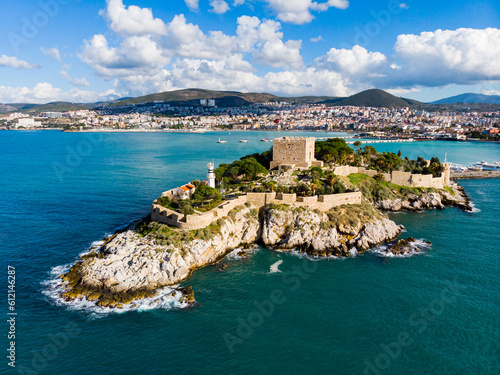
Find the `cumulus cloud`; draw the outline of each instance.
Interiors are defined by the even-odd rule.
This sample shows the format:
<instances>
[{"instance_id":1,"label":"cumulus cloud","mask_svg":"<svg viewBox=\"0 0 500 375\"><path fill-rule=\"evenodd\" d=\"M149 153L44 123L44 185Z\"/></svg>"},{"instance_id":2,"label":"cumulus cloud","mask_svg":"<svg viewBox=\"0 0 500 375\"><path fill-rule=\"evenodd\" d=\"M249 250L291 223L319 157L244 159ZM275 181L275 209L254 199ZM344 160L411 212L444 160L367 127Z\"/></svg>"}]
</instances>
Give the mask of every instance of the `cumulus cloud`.
<instances>
[{"instance_id":1,"label":"cumulus cloud","mask_svg":"<svg viewBox=\"0 0 500 375\"><path fill-rule=\"evenodd\" d=\"M39 48L41 49L42 53L46 56L52 57L60 62L62 61L61 58L60 52L57 47L47 48L43 47Z\"/></svg>"},{"instance_id":2,"label":"cumulus cloud","mask_svg":"<svg viewBox=\"0 0 500 375\"><path fill-rule=\"evenodd\" d=\"M314 43L316 43L320 41L323 41L324 40L322 36L320 34L318 37L314 37L310 38L310 41Z\"/></svg>"},{"instance_id":3,"label":"cumulus cloud","mask_svg":"<svg viewBox=\"0 0 500 375\"><path fill-rule=\"evenodd\" d=\"M210 0L210 6L212 7L211 12L215 13L216 14L222 14L226 13L229 9L229 6L227 2L223 0Z\"/></svg>"},{"instance_id":4,"label":"cumulus cloud","mask_svg":"<svg viewBox=\"0 0 500 375\"><path fill-rule=\"evenodd\" d=\"M314 18L311 12L312 11L322 12L327 10L332 7L340 9L346 9L349 5L349 1L345 0L331 0L322 3L318 3L311 0L266 0L269 6L276 14L281 21L297 24L303 24L311 22Z\"/></svg>"},{"instance_id":5,"label":"cumulus cloud","mask_svg":"<svg viewBox=\"0 0 500 375\"><path fill-rule=\"evenodd\" d=\"M199 0L185 0L186 5L188 6L191 11L198 11L199 9Z\"/></svg>"},{"instance_id":6,"label":"cumulus cloud","mask_svg":"<svg viewBox=\"0 0 500 375\"><path fill-rule=\"evenodd\" d=\"M316 63L319 68L331 70L352 76L364 76L381 72L381 70L385 70L387 66L387 57L381 53L377 52L371 52L360 46L356 45L351 49L339 49L333 48L328 51L326 55L316 59Z\"/></svg>"},{"instance_id":7,"label":"cumulus cloud","mask_svg":"<svg viewBox=\"0 0 500 375\"><path fill-rule=\"evenodd\" d=\"M164 52L159 44L148 36L136 36L125 38L122 42L119 48L115 47L110 47L105 36L99 34L94 36L90 41L85 41L84 49L80 57L83 61L94 69L97 75L103 78L108 79L120 77L124 77L137 74L155 74L160 70L169 62L169 58L163 54Z\"/></svg>"},{"instance_id":8,"label":"cumulus cloud","mask_svg":"<svg viewBox=\"0 0 500 375\"><path fill-rule=\"evenodd\" d=\"M242 5L245 3L245 0L234 0L233 2L233 6L236 6L234 7Z\"/></svg>"},{"instance_id":9,"label":"cumulus cloud","mask_svg":"<svg viewBox=\"0 0 500 375\"><path fill-rule=\"evenodd\" d=\"M399 78L409 85L418 84L429 86L438 86L453 83L466 84L484 80L500 80L500 30L495 28L479 29L461 28L456 30L437 30L433 32L424 32L418 35L399 35L395 46L396 58L401 61L401 74Z\"/></svg>"},{"instance_id":10,"label":"cumulus cloud","mask_svg":"<svg viewBox=\"0 0 500 375\"><path fill-rule=\"evenodd\" d=\"M158 35L162 35L166 34L166 25L161 19L153 17L152 10L147 8L142 8L132 5L126 8L121 0L107 0L107 9L100 11L100 15L104 17L110 21L110 28L117 33L120 33L130 35L142 35L147 34Z\"/></svg>"},{"instance_id":11,"label":"cumulus cloud","mask_svg":"<svg viewBox=\"0 0 500 375\"><path fill-rule=\"evenodd\" d=\"M269 65L273 67L291 67L298 68L303 65L303 60L300 51L302 44L301 40L291 40L283 42L283 35L280 23L272 20L267 20L262 22L256 17L243 16L238 18L238 26L236 31L238 44L242 51L247 52L252 52L256 62L262 65Z\"/></svg>"},{"instance_id":12,"label":"cumulus cloud","mask_svg":"<svg viewBox=\"0 0 500 375\"><path fill-rule=\"evenodd\" d=\"M40 104L55 101L65 101L79 103L85 103L110 100L115 99L119 97L118 93L114 90L109 90L103 93L87 90L83 90L76 88L66 91L56 87L49 83L45 82L41 82L36 84L33 88L25 87L18 87L0 86L0 102L7 103L33 103Z\"/></svg>"},{"instance_id":13,"label":"cumulus cloud","mask_svg":"<svg viewBox=\"0 0 500 375\"><path fill-rule=\"evenodd\" d=\"M29 63L23 60L20 60L16 57L4 55L0 55L0 66L9 67L17 69L26 69L26 70L39 68L39 65Z\"/></svg>"}]
</instances>

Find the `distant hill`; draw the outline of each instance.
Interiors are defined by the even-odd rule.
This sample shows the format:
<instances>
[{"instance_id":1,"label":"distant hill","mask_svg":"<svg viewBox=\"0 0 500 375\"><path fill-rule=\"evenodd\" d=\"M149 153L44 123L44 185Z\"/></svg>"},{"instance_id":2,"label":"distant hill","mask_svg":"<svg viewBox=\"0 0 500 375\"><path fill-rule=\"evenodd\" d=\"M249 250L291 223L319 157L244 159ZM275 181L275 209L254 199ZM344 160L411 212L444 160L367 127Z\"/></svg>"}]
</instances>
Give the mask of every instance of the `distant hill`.
<instances>
[{"instance_id":1,"label":"distant hill","mask_svg":"<svg viewBox=\"0 0 500 375\"><path fill-rule=\"evenodd\" d=\"M248 103L260 103L270 101L277 101L277 96L265 93L245 93L229 91L216 91L200 89L185 89L183 90L179 90L154 94L110 102L109 105L121 105L145 103L157 101L168 102L186 102L203 99L219 99L226 98L220 103L215 104L222 106L233 106L244 105L241 99Z\"/></svg>"},{"instance_id":2,"label":"distant hill","mask_svg":"<svg viewBox=\"0 0 500 375\"><path fill-rule=\"evenodd\" d=\"M496 104L500 104L500 95L488 95L473 93L467 93L459 95L442 99L431 103L432 104L444 104L465 103L477 103Z\"/></svg>"},{"instance_id":3,"label":"distant hill","mask_svg":"<svg viewBox=\"0 0 500 375\"><path fill-rule=\"evenodd\" d=\"M372 107L400 108L413 106L418 102L407 99L400 98L379 89L370 89L351 96L346 98L338 98L324 101L323 103L335 106L349 106Z\"/></svg>"},{"instance_id":4,"label":"distant hill","mask_svg":"<svg viewBox=\"0 0 500 375\"><path fill-rule=\"evenodd\" d=\"M42 112L63 112L90 109L96 106L92 104L84 104L65 102L52 102L47 104L37 105L29 104L20 109L19 108L19 112L26 113L33 116L38 116Z\"/></svg>"},{"instance_id":5,"label":"distant hill","mask_svg":"<svg viewBox=\"0 0 500 375\"><path fill-rule=\"evenodd\" d=\"M299 104L324 104L328 106L349 106L397 108L410 107L416 110L426 110L439 111L448 110L467 111L474 110L481 111L498 110L500 106L500 96L492 96L477 94L464 94L429 104L406 98L397 97L379 89L370 89L348 97L312 96L290 97L280 97L266 93L244 93L233 91L218 91L199 89L184 89L147 95L133 98L128 97L106 102L90 103L53 102L45 104L13 103L0 104L0 113L15 112L23 112L37 117L41 112L61 112L99 108L106 106L114 106L147 103L158 101L164 102L174 106L200 106L199 99L215 99L217 107L233 107L250 105L254 103L273 102L285 102ZM117 108L113 112L120 113L121 109ZM449 101L454 101L447 104L441 104Z\"/></svg>"}]
</instances>

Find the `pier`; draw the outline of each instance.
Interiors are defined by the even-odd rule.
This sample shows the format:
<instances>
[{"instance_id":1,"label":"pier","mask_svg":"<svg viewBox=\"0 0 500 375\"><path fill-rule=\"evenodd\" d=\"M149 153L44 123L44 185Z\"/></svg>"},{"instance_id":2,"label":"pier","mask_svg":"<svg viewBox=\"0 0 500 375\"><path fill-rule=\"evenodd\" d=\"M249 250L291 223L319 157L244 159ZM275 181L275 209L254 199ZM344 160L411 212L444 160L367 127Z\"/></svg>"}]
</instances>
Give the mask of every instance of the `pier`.
<instances>
[{"instance_id":1,"label":"pier","mask_svg":"<svg viewBox=\"0 0 500 375\"><path fill-rule=\"evenodd\" d=\"M496 178L500 178L500 170L496 170L498 171L477 171L455 172L451 172L450 178L453 179L483 179Z\"/></svg>"}]
</instances>

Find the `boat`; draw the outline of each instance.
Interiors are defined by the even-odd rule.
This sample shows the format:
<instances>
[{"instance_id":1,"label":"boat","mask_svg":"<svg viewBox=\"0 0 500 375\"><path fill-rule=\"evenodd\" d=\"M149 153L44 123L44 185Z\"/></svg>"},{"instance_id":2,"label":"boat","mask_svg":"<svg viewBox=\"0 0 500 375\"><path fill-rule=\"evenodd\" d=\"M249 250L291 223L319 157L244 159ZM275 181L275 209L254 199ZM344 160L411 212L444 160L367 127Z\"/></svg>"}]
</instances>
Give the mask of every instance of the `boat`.
<instances>
[{"instance_id":1,"label":"boat","mask_svg":"<svg viewBox=\"0 0 500 375\"><path fill-rule=\"evenodd\" d=\"M222 140L219 138L217 142L218 143L227 143L227 141L223 140Z\"/></svg>"},{"instance_id":2,"label":"boat","mask_svg":"<svg viewBox=\"0 0 500 375\"><path fill-rule=\"evenodd\" d=\"M500 170L500 163L497 162L493 163L489 163L485 161L481 161L474 164L474 167L480 168L484 171L495 171Z\"/></svg>"},{"instance_id":3,"label":"boat","mask_svg":"<svg viewBox=\"0 0 500 375\"><path fill-rule=\"evenodd\" d=\"M272 140L268 138L264 138L266 139L261 139L261 142L271 142Z\"/></svg>"},{"instance_id":4,"label":"boat","mask_svg":"<svg viewBox=\"0 0 500 375\"><path fill-rule=\"evenodd\" d=\"M243 143L247 143L250 141L246 140L241 140L238 142Z\"/></svg>"}]
</instances>

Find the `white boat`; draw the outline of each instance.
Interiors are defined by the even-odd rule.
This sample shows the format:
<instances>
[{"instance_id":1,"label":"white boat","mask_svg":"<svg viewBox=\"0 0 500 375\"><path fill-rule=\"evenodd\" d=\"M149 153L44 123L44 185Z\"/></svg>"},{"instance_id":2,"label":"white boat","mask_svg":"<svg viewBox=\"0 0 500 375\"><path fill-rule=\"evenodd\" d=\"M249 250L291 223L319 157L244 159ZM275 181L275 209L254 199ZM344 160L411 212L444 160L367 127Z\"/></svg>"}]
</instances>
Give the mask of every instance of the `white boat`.
<instances>
[{"instance_id":1,"label":"white boat","mask_svg":"<svg viewBox=\"0 0 500 375\"><path fill-rule=\"evenodd\" d=\"M217 142L218 143L227 143L227 141L223 140L222 140L219 138Z\"/></svg>"},{"instance_id":2,"label":"white boat","mask_svg":"<svg viewBox=\"0 0 500 375\"><path fill-rule=\"evenodd\" d=\"M489 163L485 161L480 161L482 162L475 163L474 166L480 168L485 171L493 171L500 170L500 163L497 162L493 163Z\"/></svg>"},{"instance_id":3,"label":"white boat","mask_svg":"<svg viewBox=\"0 0 500 375\"><path fill-rule=\"evenodd\" d=\"M250 141L246 140L241 140L238 142L243 143L247 143Z\"/></svg>"}]
</instances>

